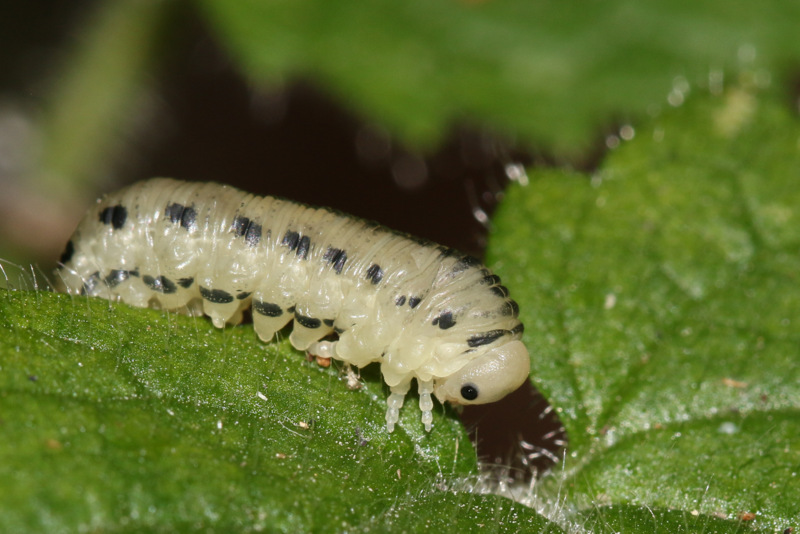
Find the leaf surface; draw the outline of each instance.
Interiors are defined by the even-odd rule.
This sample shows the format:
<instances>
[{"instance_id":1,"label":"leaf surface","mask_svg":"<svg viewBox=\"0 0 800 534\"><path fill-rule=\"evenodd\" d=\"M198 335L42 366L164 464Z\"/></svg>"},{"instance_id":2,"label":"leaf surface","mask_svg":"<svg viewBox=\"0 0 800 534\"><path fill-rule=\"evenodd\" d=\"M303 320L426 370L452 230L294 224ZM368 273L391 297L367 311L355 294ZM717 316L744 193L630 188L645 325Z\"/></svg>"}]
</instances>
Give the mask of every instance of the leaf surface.
<instances>
[{"instance_id":1,"label":"leaf surface","mask_svg":"<svg viewBox=\"0 0 800 534\"><path fill-rule=\"evenodd\" d=\"M172 315L91 299L41 292L3 291L0 295L0 426L4 438L0 444L0 531L154 530L201 529L248 531L325 532L382 530L399 533L416 524L460 525L465 531L477 523L491 525L491 532L515 532L521 523L537 525L541 532L559 532L531 510L503 498L464 493L477 476L474 452L458 420L440 408L434 415L434 432L425 433L412 395L394 434L386 433L384 419L386 403L381 380L369 372L360 391L349 391L337 368L321 368L290 348L287 341L267 345L257 341L251 325L216 331L206 319Z\"/></svg>"}]
</instances>

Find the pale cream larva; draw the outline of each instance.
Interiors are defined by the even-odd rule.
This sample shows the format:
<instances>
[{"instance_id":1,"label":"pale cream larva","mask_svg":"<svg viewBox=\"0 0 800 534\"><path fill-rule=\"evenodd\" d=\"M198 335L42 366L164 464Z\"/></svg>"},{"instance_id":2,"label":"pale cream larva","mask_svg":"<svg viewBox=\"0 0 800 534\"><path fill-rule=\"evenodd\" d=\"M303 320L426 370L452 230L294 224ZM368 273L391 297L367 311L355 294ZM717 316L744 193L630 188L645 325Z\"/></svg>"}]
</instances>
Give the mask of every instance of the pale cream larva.
<instances>
[{"instance_id":1,"label":"pale cream larva","mask_svg":"<svg viewBox=\"0 0 800 534\"><path fill-rule=\"evenodd\" d=\"M376 361L391 391L386 418L388 430L392 432L412 380L416 378L423 424L428 431L432 426L433 393L442 403L479 404L498 400L518 388L529 377L529 354L520 340L524 326L518 321L518 308L499 278L470 256L328 209L311 207L277 198L256 196L225 185L152 178L104 197L89 211L66 246L57 274L62 290L75 295L99 296L143 307L203 309L217 327L240 322L243 310L251 306L255 332L266 342L290 321L294 321L290 340L295 348L334 358L360 368Z\"/></svg>"}]
</instances>

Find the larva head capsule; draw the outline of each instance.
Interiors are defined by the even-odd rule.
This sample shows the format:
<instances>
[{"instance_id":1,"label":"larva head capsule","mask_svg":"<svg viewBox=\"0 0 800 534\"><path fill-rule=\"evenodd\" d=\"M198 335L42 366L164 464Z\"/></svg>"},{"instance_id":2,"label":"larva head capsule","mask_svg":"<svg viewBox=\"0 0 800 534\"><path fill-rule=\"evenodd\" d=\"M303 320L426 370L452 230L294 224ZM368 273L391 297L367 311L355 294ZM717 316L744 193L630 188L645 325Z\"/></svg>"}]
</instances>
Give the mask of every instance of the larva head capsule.
<instances>
[{"instance_id":1,"label":"larva head capsule","mask_svg":"<svg viewBox=\"0 0 800 534\"><path fill-rule=\"evenodd\" d=\"M514 340L496 348L491 349L439 383L435 387L435 395L442 402L447 401L454 404L483 404L497 401L515 390L524 383L530 372L530 358L525 346L520 340Z\"/></svg>"}]
</instances>

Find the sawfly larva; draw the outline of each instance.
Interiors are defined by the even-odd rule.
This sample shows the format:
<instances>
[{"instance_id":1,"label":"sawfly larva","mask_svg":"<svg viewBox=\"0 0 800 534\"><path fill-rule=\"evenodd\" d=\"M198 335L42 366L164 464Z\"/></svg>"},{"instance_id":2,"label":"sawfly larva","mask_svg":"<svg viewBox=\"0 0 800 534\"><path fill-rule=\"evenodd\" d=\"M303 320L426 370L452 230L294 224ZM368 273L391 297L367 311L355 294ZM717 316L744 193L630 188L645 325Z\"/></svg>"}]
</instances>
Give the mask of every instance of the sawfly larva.
<instances>
[{"instance_id":1,"label":"sawfly larva","mask_svg":"<svg viewBox=\"0 0 800 534\"><path fill-rule=\"evenodd\" d=\"M61 289L71 294L103 297L142 307L155 306L164 309L201 309L217 327L240 323L244 309L250 307L256 334L267 342L290 321L294 321L290 341L295 348L361 368L376 361L390 390L386 420L389 432L393 431L412 380L416 379L425 430L432 428L432 394L444 403L479 404L496 401L518 388L530 375L529 353L520 340L524 328L518 319L518 307L498 278L471 256L327 208L317 208L277 198L256 196L225 185L152 178L103 197L82 220L63 253L57 273Z\"/></svg>"}]
</instances>

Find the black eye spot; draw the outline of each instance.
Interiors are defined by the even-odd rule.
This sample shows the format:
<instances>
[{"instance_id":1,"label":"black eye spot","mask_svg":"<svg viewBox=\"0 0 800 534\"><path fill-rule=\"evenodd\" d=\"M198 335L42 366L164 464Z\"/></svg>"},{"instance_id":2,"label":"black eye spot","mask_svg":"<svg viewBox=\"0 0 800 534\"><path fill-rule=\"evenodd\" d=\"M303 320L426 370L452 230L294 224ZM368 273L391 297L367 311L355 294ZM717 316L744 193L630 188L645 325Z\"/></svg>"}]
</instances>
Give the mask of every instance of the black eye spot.
<instances>
[{"instance_id":1,"label":"black eye spot","mask_svg":"<svg viewBox=\"0 0 800 534\"><path fill-rule=\"evenodd\" d=\"M470 401L474 400L478 397L479 393L477 387L471 384L467 384L461 387L461 396L466 400Z\"/></svg>"}]
</instances>

